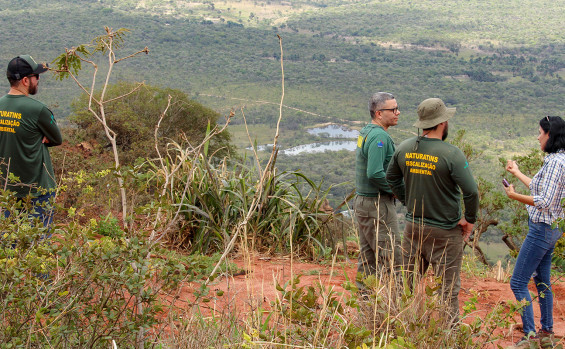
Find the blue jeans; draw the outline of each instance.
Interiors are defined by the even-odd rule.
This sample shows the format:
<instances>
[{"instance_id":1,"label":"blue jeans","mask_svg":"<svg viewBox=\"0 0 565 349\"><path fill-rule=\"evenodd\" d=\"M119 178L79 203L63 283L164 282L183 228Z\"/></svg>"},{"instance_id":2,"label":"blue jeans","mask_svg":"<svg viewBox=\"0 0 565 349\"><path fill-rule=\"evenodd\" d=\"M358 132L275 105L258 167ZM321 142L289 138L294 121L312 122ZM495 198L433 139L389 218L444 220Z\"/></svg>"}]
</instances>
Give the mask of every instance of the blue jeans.
<instances>
[{"instance_id":1,"label":"blue jeans","mask_svg":"<svg viewBox=\"0 0 565 349\"><path fill-rule=\"evenodd\" d=\"M50 237L50 226L53 220L54 210L53 205L55 194L54 190L51 193L39 196L33 199L32 198L33 208L34 208L30 215L36 218L40 218L44 227L47 228L47 238Z\"/></svg>"},{"instance_id":2,"label":"blue jeans","mask_svg":"<svg viewBox=\"0 0 565 349\"><path fill-rule=\"evenodd\" d=\"M546 331L551 332L553 328L553 294L551 288L550 273L552 256L556 242L562 236L562 232L558 228L552 229L551 226L545 223L535 223L529 220L529 231L523 243L518 255L512 277L510 282L510 286L515 296L518 301L527 300L530 304L524 308L522 314L523 330L526 335L532 332L536 333L533 312L532 300L528 288L528 284L535 271L534 281L538 292L541 315L541 328Z\"/></svg>"},{"instance_id":3,"label":"blue jeans","mask_svg":"<svg viewBox=\"0 0 565 349\"><path fill-rule=\"evenodd\" d=\"M31 200L31 207L32 211L28 213L30 217L37 218L42 222L42 226L46 228L46 234L41 238L48 238L51 236L50 231L50 226L53 220L54 211L53 204L55 193L54 191L50 192L50 193L36 197ZM4 210L4 214L5 218L10 218L11 212L7 210ZM24 200L23 198L17 200Z\"/></svg>"}]
</instances>

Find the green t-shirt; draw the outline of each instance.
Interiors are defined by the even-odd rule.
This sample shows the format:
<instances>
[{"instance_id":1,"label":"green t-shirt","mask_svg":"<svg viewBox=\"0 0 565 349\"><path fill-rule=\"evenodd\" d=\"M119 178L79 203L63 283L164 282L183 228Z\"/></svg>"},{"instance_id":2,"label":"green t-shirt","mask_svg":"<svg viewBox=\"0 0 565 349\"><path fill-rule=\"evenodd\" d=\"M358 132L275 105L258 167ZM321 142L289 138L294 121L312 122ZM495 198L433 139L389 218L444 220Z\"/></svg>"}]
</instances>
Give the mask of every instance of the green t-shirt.
<instances>
[{"instance_id":1,"label":"green t-shirt","mask_svg":"<svg viewBox=\"0 0 565 349\"><path fill-rule=\"evenodd\" d=\"M422 138L415 151L417 136L404 141L400 144L395 152L387 170L386 178L391 187L393 192L406 207L408 211L406 220L425 224L445 229L451 229L455 227L461 218L461 208L460 204L462 195L465 209L465 219L470 223L475 223L479 205L478 188L465 157L460 149L439 139Z\"/></svg>"},{"instance_id":2,"label":"green t-shirt","mask_svg":"<svg viewBox=\"0 0 565 349\"><path fill-rule=\"evenodd\" d=\"M3 162L0 167L2 180L6 180L8 171L19 178L19 183L9 183L7 188L15 192L17 197L24 197L29 194L36 196L43 194L37 188L52 189L56 187L54 173L48 147L62 144L62 136L52 113L43 103L23 95L7 95L0 97L0 158ZM44 137L48 139L49 143L42 143Z\"/></svg>"},{"instance_id":3,"label":"green t-shirt","mask_svg":"<svg viewBox=\"0 0 565 349\"><path fill-rule=\"evenodd\" d=\"M381 193L392 194L391 190L386 180L386 170L389 162L395 149L394 143L388 133L382 127L375 124L367 124L360 132L358 139L356 153L356 193L361 196L376 197Z\"/></svg>"}]
</instances>

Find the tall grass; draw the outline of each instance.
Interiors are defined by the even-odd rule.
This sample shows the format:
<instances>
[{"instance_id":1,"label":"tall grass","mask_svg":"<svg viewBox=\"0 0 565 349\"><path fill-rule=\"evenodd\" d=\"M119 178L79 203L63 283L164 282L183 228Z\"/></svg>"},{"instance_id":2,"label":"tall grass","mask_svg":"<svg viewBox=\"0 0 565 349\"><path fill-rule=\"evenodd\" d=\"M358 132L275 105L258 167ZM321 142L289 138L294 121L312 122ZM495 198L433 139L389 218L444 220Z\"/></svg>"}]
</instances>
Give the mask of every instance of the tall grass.
<instances>
[{"instance_id":1,"label":"tall grass","mask_svg":"<svg viewBox=\"0 0 565 349\"><path fill-rule=\"evenodd\" d=\"M326 193L321 191L319 187L299 172L270 172L263 182L260 182L255 169L228 159L219 161L200 155L190 158L183 155L184 150L179 144L169 144L167 157L172 162L167 162L166 166L180 166L171 182L162 201L168 209L168 217L175 220L174 226L170 226L170 220L166 220L169 227L165 232L167 241L173 246L192 252L207 253L224 250L231 239L238 225L244 221L248 233L246 237L252 250L289 253L289 236L301 254L311 257L324 248L322 241L327 240L330 214L322 210ZM152 164L148 162L152 175L150 185L159 187L163 182L162 172ZM172 160L185 158L182 164L173 164Z\"/></svg>"}]
</instances>

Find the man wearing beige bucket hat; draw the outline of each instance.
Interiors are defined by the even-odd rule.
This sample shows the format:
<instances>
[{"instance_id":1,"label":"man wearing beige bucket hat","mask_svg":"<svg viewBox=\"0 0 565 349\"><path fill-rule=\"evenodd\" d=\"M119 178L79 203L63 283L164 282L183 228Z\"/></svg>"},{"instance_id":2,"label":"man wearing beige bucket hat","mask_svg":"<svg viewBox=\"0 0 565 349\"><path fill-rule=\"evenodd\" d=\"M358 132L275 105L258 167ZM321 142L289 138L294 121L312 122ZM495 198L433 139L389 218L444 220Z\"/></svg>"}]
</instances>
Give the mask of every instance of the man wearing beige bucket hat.
<instances>
[{"instance_id":1,"label":"man wearing beige bucket hat","mask_svg":"<svg viewBox=\"0 0 565 349\"><path fill-rule=\"evenodd\" d=\"M459 148L444 141L448 134L448 123L455 113L455 108L447 108L440 98L431 98L423 101L418 108L418 121L413 125L422 131L422 135L405 140L398 146L388 167L386 178L393 192L407 208L406 223L402 244L404 264L411 281L419 279L413 277L422 275L431 263L435 276L442 276L442 294L449 307L453 322L458 320L459 308L458 296L460 288L460 274L463 252L463 245L472 232L478 209L479 200L478 189L464 154ZM464 217L461 211L461 195L465 206Z\"/></svg>"}]
</instances>

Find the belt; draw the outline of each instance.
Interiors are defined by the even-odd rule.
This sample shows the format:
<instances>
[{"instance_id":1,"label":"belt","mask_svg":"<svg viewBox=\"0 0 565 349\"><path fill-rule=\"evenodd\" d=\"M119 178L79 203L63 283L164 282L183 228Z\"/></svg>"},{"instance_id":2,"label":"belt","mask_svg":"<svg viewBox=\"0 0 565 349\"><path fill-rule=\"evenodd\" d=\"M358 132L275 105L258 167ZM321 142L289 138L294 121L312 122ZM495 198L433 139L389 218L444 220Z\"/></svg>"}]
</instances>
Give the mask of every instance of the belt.
<instances>
[{"instance_id":1,"label":"belt","mask_svg":"<svg viewBox=\"0 0 565 349\"><path fill-rule=\"evenodd\" d=\"M392 194L391 194L384 192L380 192L379 194L380 196L385 198L394 199L394 195Z\"/></svg>"},{"instance_id":2,"label":"belt","mask_svg":"<svg viewBox=\"0 0 565 349\"><path fill-rule=\"evenodd\" d=\"M393 194L390 194L385 192L381 192L376 195L378 196L367 196L358 194L358 198L359 197L370 199L378 199L379 197L389 199L393 199L395 198Z\"/></svg>"}]
</instances>

